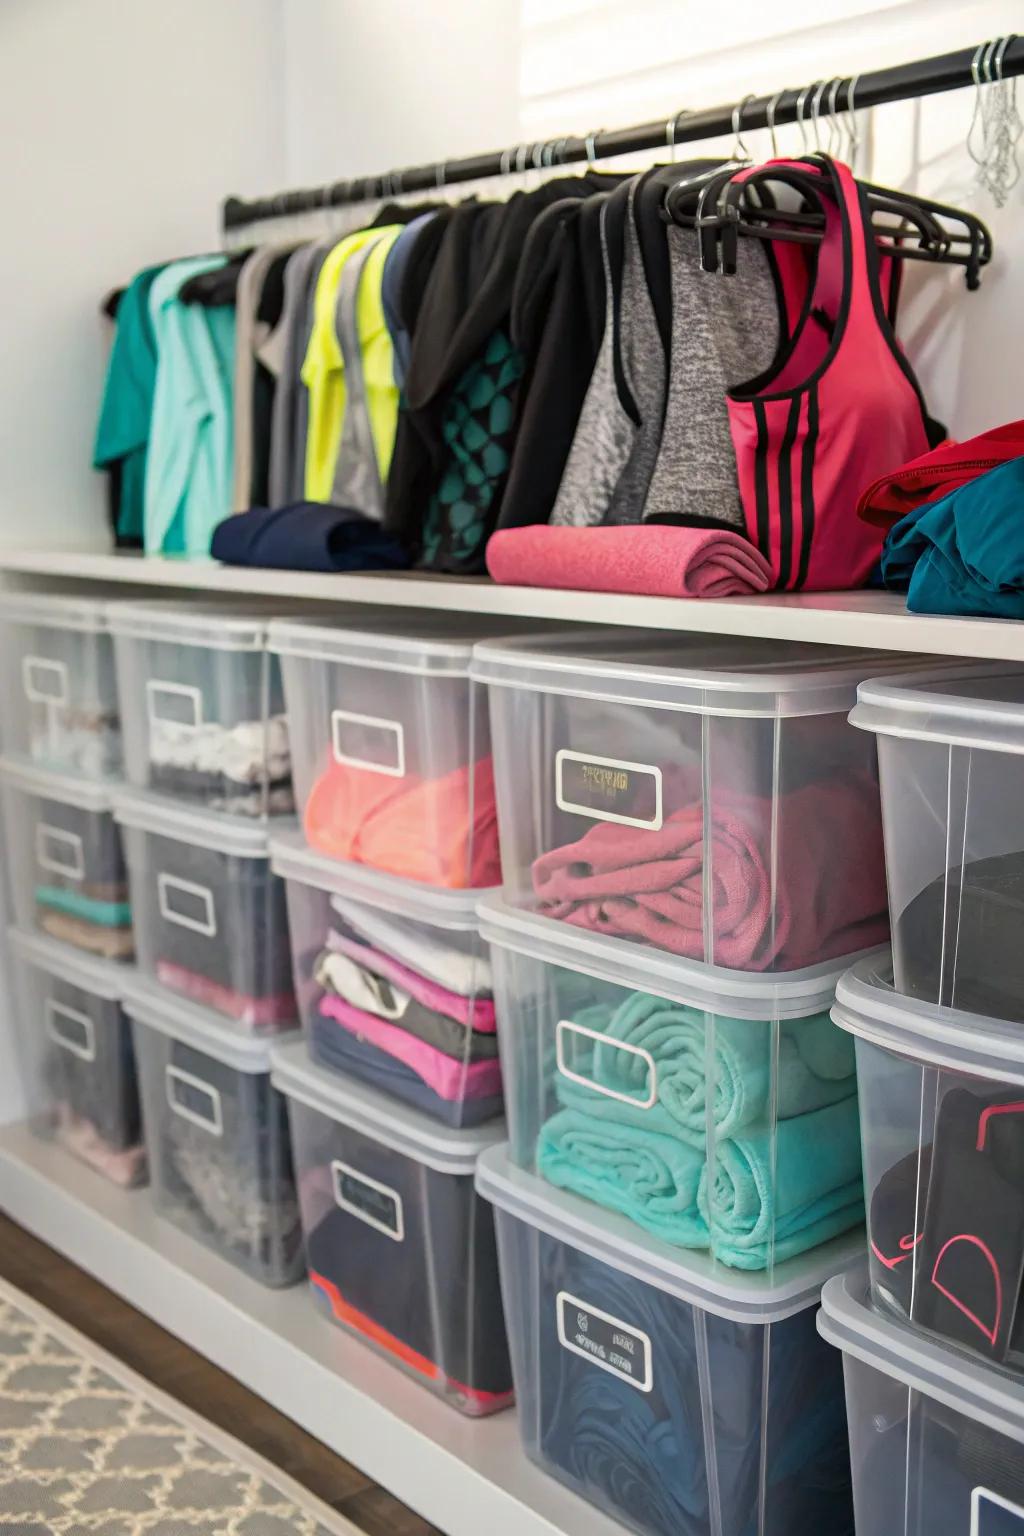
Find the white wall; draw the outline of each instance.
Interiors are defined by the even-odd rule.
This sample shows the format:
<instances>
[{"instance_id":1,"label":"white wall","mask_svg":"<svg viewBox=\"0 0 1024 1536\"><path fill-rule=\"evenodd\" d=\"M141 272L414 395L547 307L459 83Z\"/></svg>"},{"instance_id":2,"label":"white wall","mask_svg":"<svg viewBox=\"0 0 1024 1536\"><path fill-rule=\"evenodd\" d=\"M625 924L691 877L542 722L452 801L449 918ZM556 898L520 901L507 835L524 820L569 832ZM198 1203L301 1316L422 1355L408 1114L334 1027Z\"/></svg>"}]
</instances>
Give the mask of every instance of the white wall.
<instances>
[{"instance_id":1,"label":"white wall","mask_svg":"<svg viewBox=\"0 0 1024 1536\"><path fill-rule=\"evenodd\" d=\"M284 51L288 108L286 158L289 184L308 185L502 147L519 136L519 0L284 0Z\"/></svg>"},{"instance_id":2,"label":"white wall","mask_svg":"<svg viewBox=\"0 0 1024 1536\"><path fill-rule=\"evenodd\" d=\"M4 0L0 4L0 288L3 308L3 371L0 377L0 540L104 547L107 535L104 480L88 470L105 360L106 334L98 309L103 294L149 261L217 247L220 197L234 188L276 191L286 178L280 0Z\"/></svg>"}]
</instances>

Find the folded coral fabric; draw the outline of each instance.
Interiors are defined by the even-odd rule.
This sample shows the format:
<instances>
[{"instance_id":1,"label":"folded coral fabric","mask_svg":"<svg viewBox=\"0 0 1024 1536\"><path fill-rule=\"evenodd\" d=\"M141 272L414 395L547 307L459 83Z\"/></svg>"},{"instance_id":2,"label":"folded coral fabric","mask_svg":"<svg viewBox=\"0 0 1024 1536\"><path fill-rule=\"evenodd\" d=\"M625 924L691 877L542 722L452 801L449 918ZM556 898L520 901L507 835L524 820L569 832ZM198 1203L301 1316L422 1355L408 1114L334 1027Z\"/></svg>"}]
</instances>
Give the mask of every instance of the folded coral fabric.
<instances>
[{"instance_id":1,"label":"folded coral fabric","mask_svg":"<svg viewBox=\"0 0 1024 1536\"><path fill-rule=\"evenodd\" d=\"M348 508L305 502L282 508L255 507L224 519L213 531L210 550L212 558L231 565L326 572L407 568L411 562L407 552L376 525Z\"/></svg>"},{"instance_id":2,"label":"folded coral fabric","mask_svg":"<svg viewBox=\"0 0 1024 1536\"><path fill-rule=\"evenodd\" d=\"M640 1125L566 1108L552 1117L542 1128L536 1154L538 1172L552 1184L576 1193L630 1217L636 1224L675 1246L699 1249L708 1247L708 1228L698 1208L698 1190L706 1159L676 1136Z\"/></svg>"},{"instance_id":3,"label":"folded coral fabric","mask_svg":"<svg viewBox=\"0 0 1024 1536\"><path fill-rule=\"evenodd\" d=\"M595 1084L615 1093L640 1096L650 1092L650 1068L644 1056L620 1048L621 1043L643 1051L654 1060L658 1101L672 1117L679 1135L698 1148L706 1148L710 1131L717 1140L773 1118L789 1119L843 1099L856 1092L854 1040L832 1023L829 1013L779 1023L777 1032L770 1020L736 1020L642 993L631 993L603 1025L587 1019L588 1028L599 1030L605 1040L594 1042L590 1061L582 1068ZM708 1090L712 1094L712 1117L708 1122Z\"/></svg>"},{"instance_id":4,"label":"folded coral fabric","mask_svg":"<svg viewBox=\"0 0 1024 1536\"><path fill-rule=\"evenodd\" d=\"M532 867L533 884L542 913L584 928L640 941L688 957L743 970L795 969L884 941L888 931L886 893L877 784L866 774L848 774L797 789L772 806L767 800L721 789L714 796L710 834L712 872L705 869L705 814L701 801L672 810L658 831L605 822L594 824L579 841L540 856ZM705 946L705 898L711 901L712 952Z\"/></svg>"},{"instance_id":5,"label":"folded coral fabric","mask_svg":"<svg viewBox=\"0 0 1024 1536\"><path fill-rule=\"evenodd\" d=\"M486 553L488 572L497 583L675 597L704 598L739 596L764 592L773 585L771 566L755 545L743 536L725 529L646 524L592 527L542 525L497 531L488 542Z\"/></svg>"},{"instance_id":6,"label":"folded coral fabric","mask_svg":"<svg viewBox=\"0 0 1024 1536\"><path fill-rule=\"evenodd\" d=\"M492 763L489 757L430 781L408 774L400 778L332 761L312 788L304 815L305 833L310 846L332 858L365 864L416 881L449 888L481 888L501 883Z\"/></svg>"},{"instance_id":7,"label":"folded coral fabric","mask_svg":"<svg viewBox=\"0 0 1024 1536\"><path fill-rule=\"evenodd\" d=\"M459 1061L437 1050L399 1027L352 1007L339 997L328 994L321 1000L319 1011L322 1016L333 1020L351 1033L365 1038L373 1045L411 1068L440 1097L451 1100L487 1097L501 1093L501 1070L498 1060L485 1060L469 1063Z\"/></svg>"},{"instance_id":8,"label":"folded coral fabric","mask_svg":"<svg viewBox=\"0 0 1024 1536\"><path fill-rule=\"evenodd\" d=\"M873 482L859 498L857 513L864 521L888 528L916 508L944 497L1001 464L1024 455L1024 420L1016 420L961 443L948 441Z\"/></svg>"},{"instance_id":9,"label":"folded coral fabric","mask_svg":"<svg viewBox=\"0 0 1024 1536\"><path fill-rule=\"evenodd\" d=\"M379 951L331 930L327 941L328 955L317 963L318 981L341 995L344 991L330 975L329 952L346 957L373 975L391 983L417 1002L472 1030L494 1034L496 1027L495 1007L491 998L470 998L450 991ZM320 977L321 964L326 971L327 981ZM380 1008L370 1007L369 1011L380 1012ZM393 1014L396 1019L400 1018L400 1011ZM350 1003L356 1000L351 996L347 996ZM366 1001L359 1006L369 1007Z\"/></svg>"},{"instance_id":10,"label":"folded coral fabric","mask_svg":"<svg viewBox=\"0 0 1024 1536\"><path fill-rule=\"evenodd\" d=\"M756 1271L811 1249L859 1224L864 1214L858 1101L854 1095L815 1112L779 1122L772 1133L757 1133L716 1143L712 1185L706 1172L699 1193L699 1208L710 1229L712 1251L725 1265Z\"/></svg>"}]
</instances>

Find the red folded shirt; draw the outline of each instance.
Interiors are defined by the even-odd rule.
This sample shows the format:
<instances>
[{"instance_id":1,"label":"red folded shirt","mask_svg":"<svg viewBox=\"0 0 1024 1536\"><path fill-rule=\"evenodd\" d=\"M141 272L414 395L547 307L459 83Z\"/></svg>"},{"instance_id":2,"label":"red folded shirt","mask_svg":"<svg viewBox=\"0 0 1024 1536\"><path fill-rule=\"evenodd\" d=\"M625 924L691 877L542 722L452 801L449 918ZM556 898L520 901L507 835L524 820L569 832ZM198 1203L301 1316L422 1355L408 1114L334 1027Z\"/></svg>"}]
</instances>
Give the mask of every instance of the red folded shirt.
<instances>
[{"instance_id":1,"label":"red folded shirt","mask_svg":"<svg viewBox=\"0 0 1024 1536\"><path fill-rule=\"evenodd\" d=\"M868 523L887 528L924 503L937 500L1003 463L1024 455L1024 420L1016 420L961 443L948 440L938 447L876 480L861 496L857 508L859 517Z\"/></svg>"}]
</instances>

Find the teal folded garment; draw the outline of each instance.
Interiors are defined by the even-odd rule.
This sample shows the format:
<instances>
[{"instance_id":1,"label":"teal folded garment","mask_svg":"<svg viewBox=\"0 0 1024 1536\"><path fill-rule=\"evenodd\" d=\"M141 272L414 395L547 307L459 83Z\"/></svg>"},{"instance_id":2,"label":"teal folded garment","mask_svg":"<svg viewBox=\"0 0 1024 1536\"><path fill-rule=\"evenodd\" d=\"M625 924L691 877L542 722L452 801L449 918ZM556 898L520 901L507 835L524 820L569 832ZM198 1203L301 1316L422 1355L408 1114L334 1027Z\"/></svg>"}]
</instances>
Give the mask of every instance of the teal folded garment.
<instances>
[{"instance_id":1,"label":"teal folded garment","mask_svg":"<svg viewBox=\"0 0 1024 1536\"><path fill-rule=\"evenodd\" d=\"M698 1208L698 1192L705 1158L674 1135L617 1120L604 1113L595 1118L590 1112L565 1109L555 1114L540 1131L536 1157L538 1172L551 1183L625 1215L641 1227L675 1247L708 1248L708 1227Z\"/></svg>"},{"instance_id":2,"label":"teal folded garment","mask_svg":"<svg viewBox=\"0 0 1024 1536\"><path fill-rule=\"evenodd\" d=\"M778 1122L773 1136L762 1133L717 1142L710 1198L706 1171L698 1196L699 1208L710 1229L712 1251L725 1265L756 1271L804 1252L853 1227L864 1218L859 1117L856 1096L810 1113Z\"/></svg>"},{"instance_id":3,"label":"teal folded garment","mask_svg":"<svg viewBox=\"0 0 1024 1536\"><path fill-rule=\"evenodd\" d=\"M131 908L129 902L110 902L87 897L77 892L58 887L41 886L35 889L36 904L103 926L114 928L128 927L131 920Z\"/></svg>"},{"instance_id":4,"label":"teal folded garment","mask_svg":"<svg viewBox=\"0 0 1024 1536\"><path fill-rule=\"evenodd\" d=\"M600 1032L614 1045L575 1036L573 1069L602 1089L641 1101L651 1093L650 1057L654 1063L658 1100L676 1123L680 1133L695 1146L704 1147L710 1129L720 1138L765 1121L770 1113L784 1120L848 1098L855 1086L854 1039L833 1024L827 1012L779 1024L777 1061L775 1057L776 1030L770 1021L736 1020L641 993L632 993L614 1013L596 1007L578 1015L575 1021ZM709 1081L712 1085L713 1126L707 1121ZM622 1043L647 1054L621 1048ZM772 1102L773 1071L776 1096Z\"/></svg>"}]
</instances>

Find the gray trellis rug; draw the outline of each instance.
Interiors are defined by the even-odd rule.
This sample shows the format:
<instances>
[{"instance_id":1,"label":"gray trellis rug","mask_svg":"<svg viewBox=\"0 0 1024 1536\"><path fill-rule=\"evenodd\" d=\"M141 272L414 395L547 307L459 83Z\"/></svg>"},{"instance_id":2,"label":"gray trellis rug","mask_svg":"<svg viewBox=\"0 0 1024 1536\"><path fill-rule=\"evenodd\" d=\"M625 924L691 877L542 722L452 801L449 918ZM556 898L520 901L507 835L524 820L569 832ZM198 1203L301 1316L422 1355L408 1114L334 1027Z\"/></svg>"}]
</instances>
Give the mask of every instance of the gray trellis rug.
<instances>
[{"instance_id":1,"label":"gray trellis rug","mask_svg":"<svg viewBox=\"0 0 1024 1536\"><path fill-rule=\"evenodd\" d=\"M355 1526L329 1509L249 1449L159 1391L34 1302L0 1280L0 1536L360 1536Z\"/></svg>"}]
</instances>

